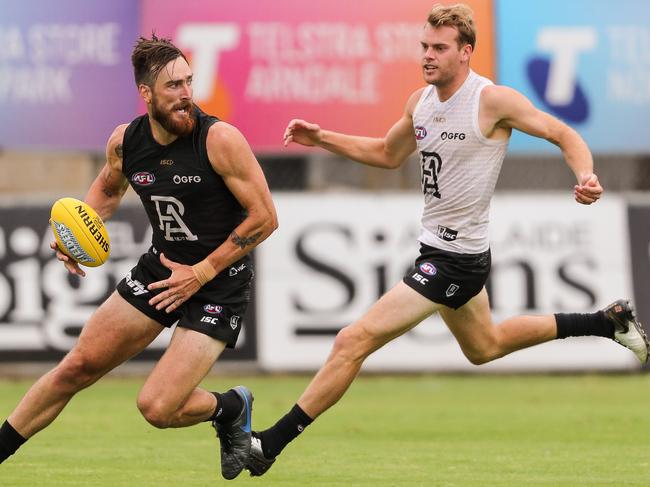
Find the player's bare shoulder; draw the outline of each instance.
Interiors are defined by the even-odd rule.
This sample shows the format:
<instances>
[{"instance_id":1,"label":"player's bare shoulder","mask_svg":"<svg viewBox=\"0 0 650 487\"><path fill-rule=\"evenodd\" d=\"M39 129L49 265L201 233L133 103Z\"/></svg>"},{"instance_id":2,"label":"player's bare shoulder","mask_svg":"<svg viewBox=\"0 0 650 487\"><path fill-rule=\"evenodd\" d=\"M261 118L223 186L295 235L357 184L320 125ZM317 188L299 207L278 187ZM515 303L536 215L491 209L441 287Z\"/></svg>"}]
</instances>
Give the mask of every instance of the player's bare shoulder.
<instances>
[{"instance_id":1,"label":"player's bare shoulder","mask_svg":"<svg viewBox=\"0 0 650 487\"><path fill-rule=\"evenodd\" d=\"M480 99L480 110L487 115L493 117L500 119L505 119L522 108L530 106L531 104L526 97L516 90L510 87L502 85L488 85L482 89Z\"/></svg>"},{"instance_id":2,"label":"player's bare shoulder","mask_svg":"<svg viewBox=\"0 0 650 487\"><path fill-rule=\"evenodd\" d=\"M240 131L234 126L224 121L220 121L210 126L207 136L207 141L208 149L214 146L216 148L227 148L228 145L239 142L243 137Z\"/></svg>"},{"instance_id":3,"label":"player's bare shoulder","mask_svg":"<svg viewBox=\"0 0 650 487\"><path fill-rule=\"evenodd\" d=\"M414 91L410 96L407 102L405 109L406 114L412 117L416 107L422 96L427 87L428 86L424 86Z\"/></svg>"},{"instance_id":4,"label":"player's bare shoulder","mask_svg":"<svg viewBox=\"0 0 650 487\"><path fill-rule=\"evenodd\" d=\"M252 152L249 145L242 133L234 126L223 121L219 121L210 127L207 135L206 146L210 162L216 172L223 175L236 169L233 165L244 161Z\"/></svg>"},{"instance_id":5,"label":"player's bare shoulder","mask_svg":"<svg viewBox=\"0 0 650 487\"><path fill-rule=\"evenodd\" d=\"M106 163L98 176L97 180L100 185L101 191L104 195L111 198L117 195L123 195L128 188L128 181L123 173L123 147L124 135L128 124L122 124L117 127L109 137L106 147Z\"/></svg>"},{"instance_id":6,"label":"player's bare shoulder","mask_svg":"<svg viewBox=\"0 0 650 487\"><path fill-rule=\"evenodd\" d=\"M518 92L512 88L503 85L489 84L483 88L481 92L480 99L481 107L484 107L488 109L493 109L497 108L505 102L515 96Z\"/></svg>"},{"instance_id":7,"label":"player's bare shoulder","mask_svg":"<svg viewBox=\"0 0 650 487\"><path fill-rule=\"evenodd\" d=\"M123 156L123 148L124 134L129 124L121 124L114 129L108 140L106 148L106 155L108 164L110 165L112 169L117 170L121 172Z\"/></svg>"},{"instance_id":8,"label":"player's bare shoulder","mask_svg":"<svg viewBox=\"0 0 650 487\"><path fill-rule=\"evenodd\" d=\"M479 125L484 137L495 139L501 139L509 137L511 127L509 123L510 118L515 114L518 105L523 97L519 92L507 86L490 84L483 88L480 95L479 107Z\"/></svg>"}]
</instances>

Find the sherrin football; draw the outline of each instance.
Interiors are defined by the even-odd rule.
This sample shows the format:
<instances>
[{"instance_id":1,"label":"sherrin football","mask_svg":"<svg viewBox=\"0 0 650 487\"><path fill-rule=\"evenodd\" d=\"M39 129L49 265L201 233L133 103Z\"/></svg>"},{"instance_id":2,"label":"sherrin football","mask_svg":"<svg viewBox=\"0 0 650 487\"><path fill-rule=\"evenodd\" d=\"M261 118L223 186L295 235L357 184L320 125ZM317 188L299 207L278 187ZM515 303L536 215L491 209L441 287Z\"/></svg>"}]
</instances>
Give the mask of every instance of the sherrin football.
<instances>
[{"instance_id":1,"label":"sherrin football","mask_svg":"<svg viewBox=\"0 0 650 487\"><path fill-rule=\"evenodd\" d=\"M110 253L110 240L105 226L102 220L92 208L82 201L67 197L56 201L52 207L50 222L52 230L58 246L61 251L81 265L92 267L100 266L108 260Z\"/></svg>"}]
</instances>

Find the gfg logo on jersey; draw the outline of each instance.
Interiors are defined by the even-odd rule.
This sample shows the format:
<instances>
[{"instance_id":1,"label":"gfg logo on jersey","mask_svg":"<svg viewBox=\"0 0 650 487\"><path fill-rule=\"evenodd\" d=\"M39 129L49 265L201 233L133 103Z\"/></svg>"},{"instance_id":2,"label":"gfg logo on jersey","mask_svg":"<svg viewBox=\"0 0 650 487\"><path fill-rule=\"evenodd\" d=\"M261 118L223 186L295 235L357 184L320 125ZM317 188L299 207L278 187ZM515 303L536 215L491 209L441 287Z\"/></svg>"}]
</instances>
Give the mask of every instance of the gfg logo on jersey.
<instances>
[{"instance_id":1,"label":"gfg logo on jersey","mask_svg":"<svg viewBox=\"0 0 650 487\"><path fill-rule=\"evenodd\" d=\"M148 172L138 172L133 175L131 179L133 183L142 186L147 186L153 184L155 181L155 176Z\"/></svg>"},{"instance_id":2,"label":"gfg logo on jersey","mask_svg":"<svg viewBox=\"0 0 650 487\"><path fill-rule=\"evenodd\" d=\"M597 43L596 29L590 27L544 27L538 32L537 41L537 48L549 56L535 56L528 61L527 68L527 76L534 90L548 110L557 116L571 122L578 123L586 121L589 115L589 102L577 76L580 54L595 48Z\"/></svg>"},{"instance_id":3,"label":"gfg logo on jersey","mask_svg":"<svg viewBox=\"0 0 650 487\"><path fill-rule=\"evenodd\" d=\"M222 306L217 305L213 304L207 304L202 308L208 313L213 314L217 314L221 313L223 309Z\"/></svg>"},{"instance_id":4,"label":"gfg logo on jersey","mask_svg":"<svg viewBox=\"0 0 650 487\"><path fill-rule=\"evenodd\" d=\"M444 140L465 140L466 136L466 134L465 133L455 132L447 132L445 131L441 133L441 139Z\"/></svg>"},{"instance_id":5,"label":"gfg logo on jersey","mask_svg":"<svg viewBox=\"0 0 650 487\"><path fill-rule=\"evenodd\" d=\"M437 270L435 266L431 263L427 262L420 264L419 268L421 272L430 276L436 275L437 271Z\"/></svg>"},{"instance_id":6,"label":"gfg logo on jersey","mask_svg":"<svg viewBox=\"0 0 650 487\"><path fill-rule=\"evenodd\" d=\"M427 131L425 127L420 126L416 126L414 129L415 131L415 135L417 140L421 140L425 138L427 134Z\"/></svg>"},{"instance_id":7,"label":"gfg logo on jersey","mask_svg":"<svg viewBox=\"0 0 650 487\"><path fill-rule=\"evenodd\" d=\"M182 176L178 175L174 175L172 179L175 184L199 183L201 182L201 177L197 175L192 175L188 176L184 175Z\"/></svg>"}]
</instances>

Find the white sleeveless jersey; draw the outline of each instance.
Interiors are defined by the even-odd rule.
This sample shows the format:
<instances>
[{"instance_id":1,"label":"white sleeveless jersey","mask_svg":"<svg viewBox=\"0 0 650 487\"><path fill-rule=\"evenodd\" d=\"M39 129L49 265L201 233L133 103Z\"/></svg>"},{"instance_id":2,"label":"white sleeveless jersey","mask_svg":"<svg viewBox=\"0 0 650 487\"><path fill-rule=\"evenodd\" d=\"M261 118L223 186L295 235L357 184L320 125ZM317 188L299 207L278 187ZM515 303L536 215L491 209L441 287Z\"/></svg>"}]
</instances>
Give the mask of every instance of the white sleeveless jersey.
<instances>
[{"instance_id":1,"label":"white sleeveless jersey","mask_svg":"<svg viewBox=\"0 0 650 487\"><path fill-rule=\"evenodd\" d=\"M419 240L424 244L444 250L460 253L473 254L484 252L489 249L489 234L488 230L490 203L509 141L497 141L489 140L481 134L478 122L479 100L482 89L493 82L470 71L468 78L453 96L444 102L440 102L435 87L431 85L424 90L413 114L413 122L421 164L421 182L425 200Z\"/></svg>"}]
</instances>

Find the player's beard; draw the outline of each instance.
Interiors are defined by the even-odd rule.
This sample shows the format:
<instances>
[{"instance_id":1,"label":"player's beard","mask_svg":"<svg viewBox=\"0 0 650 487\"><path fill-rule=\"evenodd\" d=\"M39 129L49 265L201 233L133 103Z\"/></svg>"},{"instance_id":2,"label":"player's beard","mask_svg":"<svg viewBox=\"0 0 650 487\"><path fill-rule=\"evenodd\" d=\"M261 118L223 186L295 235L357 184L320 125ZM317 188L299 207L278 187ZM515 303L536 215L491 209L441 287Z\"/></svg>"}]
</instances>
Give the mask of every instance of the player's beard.
<instances>
[{"instance_id":1,"label":"player's beard","mask_svg":"<svg viewBox=\"0 0 650 487\"><path fill-rule=\"evenodd\" d=\"M174 135L181 137L189 135L193 131L196 121L195 108L193 103L189 100L181 102L167 111L158 105L156 97L152 96L152 118L156 120L166 131ZM187 116L178 121L174 116L174 112L180 109L186 109Z\"/></svg>"}]
</instances>

